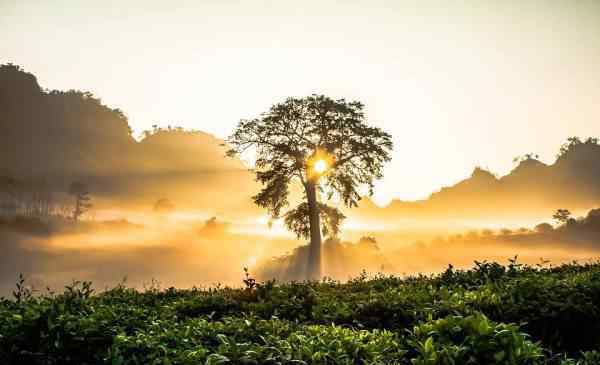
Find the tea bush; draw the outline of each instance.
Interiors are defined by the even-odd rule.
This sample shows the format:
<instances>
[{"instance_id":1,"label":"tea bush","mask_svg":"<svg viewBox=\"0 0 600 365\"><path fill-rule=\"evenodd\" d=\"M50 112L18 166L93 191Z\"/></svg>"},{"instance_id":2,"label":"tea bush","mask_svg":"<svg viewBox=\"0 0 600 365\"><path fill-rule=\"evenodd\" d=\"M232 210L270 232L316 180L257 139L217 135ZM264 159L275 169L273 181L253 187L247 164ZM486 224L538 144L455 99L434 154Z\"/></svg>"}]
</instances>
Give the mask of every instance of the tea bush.
<instances>
[{"instance_id":1,"label":"tea bush","mask_svg":"<svg viewBox=\"0 0 600 365\"><path fill-rule=\"evenodd\" d=\"M472 270L457 270L451 267L439 275L402 278L381 276L370 278L364 275L345 283L332 281L277 284L273 282L258 283L247 276L244 288L175 289L138 291L121 285L96 294L89 283L75 282L59 294L33 295L23 281L19 282L12 299L0 299L0 364L375 364L532 364L581 365L600 364L600 305L600 264L572 264L545 268L520 265L513 261L507 266L479 261Z\"/></svg>"}]
</instances>

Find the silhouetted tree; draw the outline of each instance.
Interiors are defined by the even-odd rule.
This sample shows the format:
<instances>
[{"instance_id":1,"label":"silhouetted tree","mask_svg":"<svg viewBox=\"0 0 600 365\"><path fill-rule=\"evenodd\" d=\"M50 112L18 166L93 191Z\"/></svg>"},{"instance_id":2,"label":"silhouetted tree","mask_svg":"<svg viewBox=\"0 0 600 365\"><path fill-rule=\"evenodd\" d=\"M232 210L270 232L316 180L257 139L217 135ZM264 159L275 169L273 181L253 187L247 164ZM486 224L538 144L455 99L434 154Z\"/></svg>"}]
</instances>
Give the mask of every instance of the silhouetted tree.
<instances>
[{"instance_id":1,"label":"silhouetted tree","mask_svg":"<svg viewBox=\"0 0 600 365\"><path fill-rule=\"evenodd\" d=\"M202 236L216 236L221 235L227 232L229 225L227 222L217 220L217 217L212 217L205 221L204 225L200 227L197 231L198 234Z\"/></svg>"},{"instance_id":2,"label":"silhouetted tree","mask_svg":"<svg viewBox=\"0 0 600 365\"><path fill-rule=\"evenodd\" d=\"M589 137L583 140L576 136L572 137L569 137L566 142L561 145L559 152L558 157L564 156L575 148L579 146L585 145L590 146L597 146L599 143L599 139L595 137Z\"/></svg>"},{"instance_id":3,"label":"silhouetted tree","mask_svg":"<svg viewBox=\"0 0 600 365\"><path fill-rule=\"evenodd\" d=\"M569 151L570 150L576 146L581 144L582 142L580 138L575 136L576 137L569 137L566 142L561 145L558 155L558 157L562 156L568 153Z\"/></svg>"},{"instance_id":4,"label":"silhouetted tree","mask_svg":"<svg viewBox=\"0 0 600 365\"><path fill-rule=\"evenodd\" d=\"M347 207L356 206L360 199L359 188L366 185L369 194L372 194L374 179L381 178L384 163L390 161L390 153L393 146L391 136L379 128L366 125L363 104L357 101L349 102L343 99L335 100L322 95L313 95L305 98L290 98L271 107L269 111L252 120L242 120L235 131L227 140L230 148L227 155L234 156L252 149L256 154L256 179L265 186L253 199L256 204L267 209L272 218L282 217L282 210L289 205L290 184L294 181L299 181L303 187L304 201L295 208L283 214L286 226L300 237L310 238L308 269L309 279L321 279L321 233L335 235L344 216L336 209L319 202L319 193L326 193L328 201L336 194ZM327 223L321 227L321 218Z\"/></svg>"},{"instance_id":5,"label":"silhouetted tree","mask_svg":"<svg viewBox=\"0 0 600 365\"><path fill-rule=\"evenodd\" d=\"M493 237L494 235L494 231L490 229L483 229L481 233L482 236L488 238Z\"/></svg>"},{"instance_id":6,"label":"silhouetted tree","mask_svg":"<svg viewBox=\"0 0 600 365\"><path fill-rule=\"evenodd\" d=\"M86 212L93 206L90 202L89 192L87 187L85 183L79 182L73 182L69 187L69 194L75 198L75 204L72 217L75 222Z\"/></svg>"},{"instance_id":7,"label":"silhouetted tree","mask_svg":"<svg viewBox=\"0 0 600 365\"><path fill-rule=\"evenodd\" d=\"M361 248L368 248L374 250L379 250L379 246L378 246L376 238L372 236L362 236L357 243L357 246Z\"/></svg>"},{"instance_id":8,"label":"silhouetted tree","mask_svg":"<svg viewBox=\"0 0 600 365\"><path fill-rule=\"evenodd\" d=\"M537 160L539 159L539 155L534 153L527 153L527 154L520 156L515 157L513 160L514 163L525 162L523 161L533 160Z\"/></svg>"},{"instance_id":9,"label":"silhouetted tree","mask_svg":"<svg viewBox=\"0 0 600 365\"><path fill-rule=\"evenodd\" d=\"M571 217L571 212L567 209L557 209L555 213L553 214L552 218L560 224L564 224L568 223Z\"/></svg>"},{"instance_id":10,"label":"silhouetted tree","mask_svg":"<svg viewBox=\"0 0 600 365\"><path fill-rule=\"evenodd\" d=\"M536 225L534 229L536 233L545 234L553 232L554 229L551 224L547 223L541 223L537 225Z\"/></svg>"},{"instance_id":11,"label":"silhouetted tree","mask_svg":"<svg viewBox=\"0 0 600 365\"><path fill-rule=\"evenodd\" d=\"M155 203L153 208L154 212L161 215L165 215L170 213L174 211L175 207L174 205L169 199L165 198L159 198Z\"/></svg>"}]
</instances>

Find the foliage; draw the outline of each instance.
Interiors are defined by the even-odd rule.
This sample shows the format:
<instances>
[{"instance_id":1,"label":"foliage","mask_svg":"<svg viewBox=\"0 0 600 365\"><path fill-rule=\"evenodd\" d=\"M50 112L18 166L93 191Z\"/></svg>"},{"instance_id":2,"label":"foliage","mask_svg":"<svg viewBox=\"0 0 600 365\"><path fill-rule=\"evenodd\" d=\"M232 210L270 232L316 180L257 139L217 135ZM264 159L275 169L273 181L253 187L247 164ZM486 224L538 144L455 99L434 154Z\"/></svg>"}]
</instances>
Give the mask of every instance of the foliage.
<instances>
[{"instance_id":1,"label":"foliage","mask_svg":"<svg viewBox=\"0 0 600 365\"><path fill-rule=\"evenodd\" d=\"M36 294L20 279L12 299L0 299L0 364L388 364L524 364L585 365L598 364L600 341L600 264L570 264L546 267L521 265L514 259L506 266L491 262L477 262L472 270L458 270L452 267L438 275L400 278L380 275L370 278L364 274L346 283L331 281L277 284L272 281L258 283L247 273L243 288L217 288L181 290L173 288L159 290L155 287L140 291L120 286L95 294L90 283L75 282L59 294L52 293Z\"/></svg>"},{"instance_id":2,"label":"foliage","mask_svg":"<svg viewBox=\"0 0 600 365\"><path fill-rule=\"evenodd\" d=\"M305 184L310 177L309 167L313 157L323 154L323 158L331 159L331 171L323 176L324 185L339 193L343 201L349 206L355 206L360 198L357 188L363 184L372 189L374 179L382 176L383 164L390 160L389 152L392 148L391 136L380 129L366 125L362 104L356 101L348 102L344 99L334 100L322 95L315 95L304 98L288 98L282 103L276 104L266 113L255 119L241 121L232 136L226 140L231 147L229 155L238 155L253 147L256 151L257 180L266 186L255 198L257 204L266 208L275 217L279 217L282 208L286 207L289 190L288 185L294 179L298 179Z\"/></svg>"},{"instance_id":3,"label":"foliage","mask_svg":"<svg viewBox=\"0 0 600 365\"><path fill-rule=\"evenodd\" d=\"M433 321L427 322L415 327L411 341L420 356L412 362L416 365L439 364L533 364L543 357L541 348L528 340L527 336L519 332L518 326L510 324L497 324L487 319L484 315L478 313L466 317L458 316L450 316Z\"/></svg>"},{"instance_id":4,"label":"foliage","mask_svg":"<svg viewBox=\"0 0 600 365\"><path fill-rule=\"evenodd\" d=\"M318 192L326 192L329 200L336 194L347 208L356 206L361 198L359 191L364 186L371 195L375 180L382 177L384 163L391 161L390 153L393 147L391 135L378 128L367 125L362 103L355 101L349 102L343 99L335 100L323 95L314 95L304 98L288 98L284 102L273 105L269 111L254 119L241 121L234 132L226 141L230 147L228 155L234 157L251 150L256 154L255 163L256 180L263 185L262 190L252 198L257 205L268 210L272 218L279 218L284 215L286 226L300 237L311 238L311 254L309 258L309 277L320 279L320 261L321 229L320 218L324 219L326 233L336 234L343 215L337 209L318 203ZM289 205L290 186L295 182L300 182L304 196L300 205L284 214L285 210Z\"/></svg>"},{"instance_id":5,"label":"foliage","mask_svg":"<svg viewBox=\"0 0 600 365\"><path fill-rule=\"evenodd\" d=\"M538 154L532 153L528 153L521 156L516 156L518 157L513 158L513 163L518 163L527 161L532 160L538 160L540 156Z\"/></svg>"},{"instance_id":6,"label":"foliage","mask_svg":"<svg viewBox=\"0 0 600 365\"><path fill-rule=\"evenodd\" d=\"M599 139L595 137L589 137L582 141L579 137L575 136L573 137L569 137L566 142L561 145L559 152L557 157L559 158L567 155L571 151L577 148L577 147L586 145L589 146L599 146Z\"/></svg>"},{"instance_id":7,"label":"foliage","mask_svg":"<svg viewBox=\"0 0 600 365\"><path fill-rule=\"evenodd\" d=\"M308 239L310 236L309 207L307 203L302 203L295 208L289 211L284 216L284 223L287 228L296 234L298 238ZM321 229L323 235L327 237L336 237L339 232L341 224L346 217L337 209L322 203L318 203L320 218L323 223Z\"/></svg>"},{"instance_id":8,"label":"foliage","mask_svg":"<svg viewBox=\"0 0 600 365\"><path fill-rule=\"evenodd\" d=\"M560 224L566 224L571 218L571 212L567 209L557 209L552 218Z\"/></svg>"}]
</instances>

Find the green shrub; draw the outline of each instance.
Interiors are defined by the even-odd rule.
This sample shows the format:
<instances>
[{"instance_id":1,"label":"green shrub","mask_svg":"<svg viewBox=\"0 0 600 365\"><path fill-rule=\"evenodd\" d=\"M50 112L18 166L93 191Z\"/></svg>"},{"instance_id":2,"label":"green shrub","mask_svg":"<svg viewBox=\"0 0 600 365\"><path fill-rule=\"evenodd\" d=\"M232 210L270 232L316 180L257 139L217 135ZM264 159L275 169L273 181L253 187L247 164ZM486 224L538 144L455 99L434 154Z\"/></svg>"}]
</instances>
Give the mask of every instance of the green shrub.
<instances>
[{"instance_id":1,"label":"green shrub","mask_svg":"<svg viewBox=\"0 0 600 365\"><path fill-rule=\"evenodd\" d=\"M407 341L419 352L417 357L412 360L413 365L454 364L504 364L508 365L527 364L540 364L544 357L541 348L529 340L515 325L494 323L482 314L475 314L466 317L458 316L451 316L422 324L415 327Z\"/></svg>"},{"instance_id":2,"label":"green shrub","mask_svg":"<svg viewBox=\"0 0 600 365\"><path fill-rule=\"evenodd\" d=\"M139 291L121 285L97 294L89 283L75 282L59 294L34 295L21 279L11 299L0 299L0 364L214 364L218 363L301 364L521 364L582 365L599 364L600 332L600 264L571 264L548 268L522 266L513 261L507 266L491 263L479 263L471 270L457 270L450 268L440 275L403 278L379 276L370 280L365 274L344 284L332 281L287 284L257 283L247 276L244 289L223 288L180 290L174 288Z\"/></svg>"}]
</instances>

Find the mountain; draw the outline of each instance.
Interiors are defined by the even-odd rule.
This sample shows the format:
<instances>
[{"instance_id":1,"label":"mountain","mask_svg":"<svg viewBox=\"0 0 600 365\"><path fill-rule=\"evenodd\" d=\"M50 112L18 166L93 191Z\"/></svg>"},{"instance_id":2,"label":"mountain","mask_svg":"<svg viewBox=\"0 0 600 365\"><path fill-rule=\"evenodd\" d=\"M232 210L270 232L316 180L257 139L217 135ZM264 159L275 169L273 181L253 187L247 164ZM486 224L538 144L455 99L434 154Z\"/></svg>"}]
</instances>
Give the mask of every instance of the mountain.
<instances>
[{"instance_id":1,"label":"mountain","mask_svg":"<svg viewBox=\"0 0 600 365\"><path fill-rule=\"evenodd\" d=\"M223 141L207 133L176 128L159 128L146 132L140 142L134 138L126 116L121 110L108 107L91 93L73 90L66 91L46 90L39 85L35 76L12 64L0 65L0 178L16 180L22 189L65 192L71 182L81 180L88 184L93 196L124 201L138 201L146 205L166 196L179 207L197 208L209 207L214 214L232 209L258 212L249 199L257 190L256 182L240 161L225 157ZM414 202L395 200L385 208L379 208L366 198L358 209L347 212L353 215L385 220L396 220L400 218L456 218L525 217L542 214L547 215L556 208L587 209L600 203L600 146L597 139L570 138L561 148L555 164L547 165L530 156L524 159L507 175L499 178L484 169L476 168L469 178L432 194L428 199ZM6 188L7 184L0 184L0 193Z\"/></svg>"},{"instance_id":2,"label":"mountain","mask_svg":"<svg viewBox=\"0 0 600 365\"><path fill-rule=\"evenodd\" d=\"M64 193L72 181L85 181L94 196L114 199L151 201L168 195L178 206L184 205L197 207L198 205L227 206L233 199L237 199L234 205L250 205L249 200L228 193L234 189L249 198L254 190L253 178L240 161L226 157L223 141L207 133L196 131L186 131L180 128L158 128L144 133L144 137L139 142L134 138L126 116L121 110L110 108L89 92L46 90L39 85L35 76L12 64L0 65L0 176L16 180L20 189L43 185L45 190Z\"/></svg>"},{"instance_id":3,"label":"mountain","mask_svg":"<svg viewBox=\"0 0 600 365\"><path fill-rule=\"evenodd\" d=\"M470 177L452 186L446 187L430 195L428 199L413 202L409 201L395 200L385 207L379 208L368 200L362 202L356 214L380 219L395 219L404 217L417 218L438 218L442 219L455 218L528 217L542 213L548 213L558 208L567 208L581 211L600 204L600 145L597 138L580 139L573 136L562 146L554 164L547 165L532 157L525 158L508 174L499 178L490 172L476 167Z\"/></svg>"}]
</instances>

